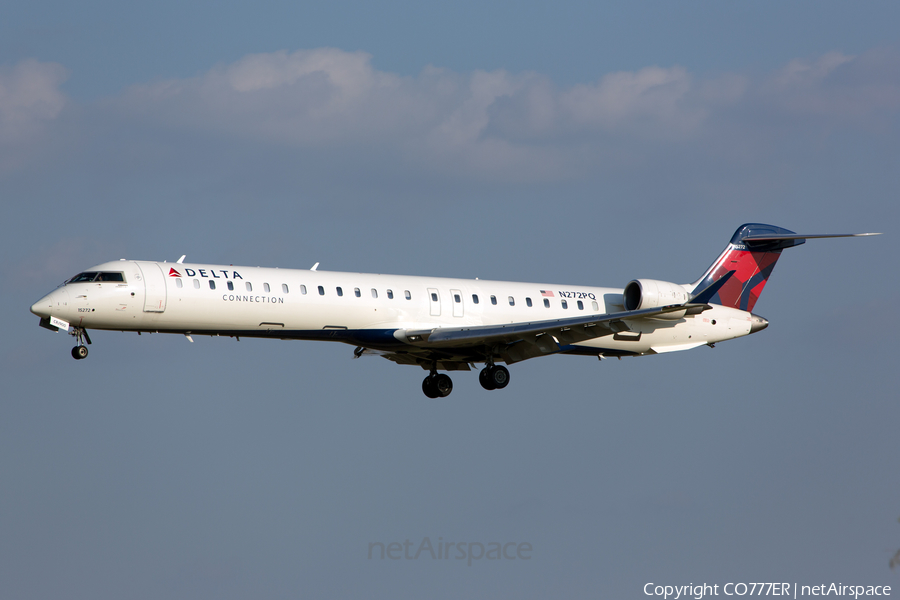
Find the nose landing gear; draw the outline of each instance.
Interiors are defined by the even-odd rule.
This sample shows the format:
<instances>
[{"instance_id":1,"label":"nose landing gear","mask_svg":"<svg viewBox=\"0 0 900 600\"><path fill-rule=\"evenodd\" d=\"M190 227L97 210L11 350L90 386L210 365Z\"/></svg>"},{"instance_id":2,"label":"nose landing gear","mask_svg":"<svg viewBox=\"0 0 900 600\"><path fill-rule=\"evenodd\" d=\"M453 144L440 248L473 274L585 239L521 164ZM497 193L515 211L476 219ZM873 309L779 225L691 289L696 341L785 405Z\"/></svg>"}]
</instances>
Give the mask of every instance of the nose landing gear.
<instances>
[{"instance_id":1,"label":"nose landing gear","mask_svg":"<svg viewBox=\"0 0 900 600\"><path fill-rule=\"evenodd\" d=\"M76 345L71 352L73 359L80 360L86 358L88 354L88 350L85 344L85 341L88 345L92 344L90 338L86 330L82 328L73 328L71 335L76 337Z\"/></svg>"}]
</instances>

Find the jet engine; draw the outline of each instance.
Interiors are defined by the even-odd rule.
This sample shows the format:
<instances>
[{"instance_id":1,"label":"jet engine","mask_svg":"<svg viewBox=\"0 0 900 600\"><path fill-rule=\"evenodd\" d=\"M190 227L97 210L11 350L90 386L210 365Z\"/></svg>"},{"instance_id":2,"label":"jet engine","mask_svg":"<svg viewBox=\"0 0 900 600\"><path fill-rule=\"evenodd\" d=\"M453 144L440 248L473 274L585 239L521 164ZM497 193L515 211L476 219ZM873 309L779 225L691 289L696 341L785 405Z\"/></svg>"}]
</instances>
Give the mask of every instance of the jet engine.
<instances>
[{"instance_id":1,"label":"jet engine","mask_svg":"<svg viewBox=\"0 0 900 600\"><path fill-rule=\"evenodd\" d=\"M628 283L624 289L623 296L623 302L627 311L682 304L689 300L689 293L680 285L670 282L646 279L637 279ZM676 311L658 315L654 318L678 320L684 316L686 311Z\"/></svg>"}]
</instances>

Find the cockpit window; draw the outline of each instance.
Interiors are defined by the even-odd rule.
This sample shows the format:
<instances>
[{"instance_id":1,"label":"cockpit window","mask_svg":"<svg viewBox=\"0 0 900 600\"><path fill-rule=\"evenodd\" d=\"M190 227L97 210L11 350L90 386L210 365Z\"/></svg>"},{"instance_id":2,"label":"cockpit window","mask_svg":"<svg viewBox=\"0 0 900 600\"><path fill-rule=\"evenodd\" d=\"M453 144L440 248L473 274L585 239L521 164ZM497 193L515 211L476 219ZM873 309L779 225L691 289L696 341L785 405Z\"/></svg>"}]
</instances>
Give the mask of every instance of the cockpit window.
<instances>
[{"instance_id":1,"label":"cockpit window","mask_svg":"<svg viewBox=\"0 0 900 600\"><path fill-rule=\"evenodd\" d=\"M122 272L101 272L98 276L97 281L112 282L124 282L125 280Z\"/></svg>"},{"instance_id":2,"label":"cockpit window","mask_svg":"<svg viewBox=\"0 0 900 600\"><path fill-rule=\"evenodd\" d=\"M68 281L68 283L95 282L126 282L122 272L84 272L77 275Z\"/></svg>"}]
</instances>

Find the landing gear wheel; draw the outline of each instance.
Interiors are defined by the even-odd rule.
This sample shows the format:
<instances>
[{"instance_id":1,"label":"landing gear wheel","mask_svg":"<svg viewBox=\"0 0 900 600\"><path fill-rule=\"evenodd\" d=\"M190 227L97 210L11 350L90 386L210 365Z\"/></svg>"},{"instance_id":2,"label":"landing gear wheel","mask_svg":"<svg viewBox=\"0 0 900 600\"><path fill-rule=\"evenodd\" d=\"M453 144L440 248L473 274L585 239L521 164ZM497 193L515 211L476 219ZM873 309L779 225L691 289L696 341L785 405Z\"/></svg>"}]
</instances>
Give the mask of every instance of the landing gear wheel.
<instances>
[{"instance_id":1,"label":"landing gear wheel","mask_svg":"<svg viewBox=\"0 0 900 600\"><path fill-rule=\"evenodd\" d=\"M508 385L510 379L508 370L504 367L500 365L491 365L484 368L479 375L479 381L483 388L487 390L502 389Z\"/></svg>"},{"instance_id":2,"label":"landing gear wheel","mask_svg":"<svg viewBox=\"0 0 900 600\"><path fill-rule=\"evenodd\" d=\"M436 398L449 396L452 391L453 386L451 378L445 374L432 374L424 379L422 385L422 390L426 396L433 399Z\"/></svg>"},{"instance_id":3,"label":"landing gear wheel","mask_svg":"<svg viewBox=\"0 0 900 600\"><path fill-rule=\"evenodd\" d=\"M423 380L422 387L423 393L429 398L435 399L439 397L439 393L435 385L434 377L430 375Z\"/></svg>"},{"instance_id":4,"label":"landing gear wheel","mask_svg":"<svg viewBox=\"0 0 900 600\"><path fill-rule=\"evenodd\" d=\"M69 334L74 336L76 341L76 346L73 348L71 353L74 359L79 360L86 358L88 354L88 350L84 343L91 344L91 341L86 329L74 327L71 333Z\"/></svg>"},{"instance_id":5,"label":"landing gear wheel","mask_svg":"<svg viewBox=\"0 0 900 600\"><path fill-rule=\"evenodd\" d=\"M479 382L482 387L486 390L493 390L496 388L491 381L490 373L491 367L485 367L479 374Z\"/></svg>"},{"instance_id":6,"label":"landing gear wheel","mask_svg":"<svg viewBox=\"0 0 900 600\"><path fill-rule=\"evenodd\" d=\"M434 386L440 397L448 397L452 391L453 387L451 378L445 374L439 374L434 377Z\"/></svg>"},{"instance_id":7,"label":"landing gear wheel","mask_svg":"<svg viewBox=\"0 0 900 600\"><path fill-rule=\"evenodd\" d=\"M503 389L508 385L510 378L508 369L500 365L494 365L492 368L491 379L496 389Z\"/></svg>"}]
</instances>

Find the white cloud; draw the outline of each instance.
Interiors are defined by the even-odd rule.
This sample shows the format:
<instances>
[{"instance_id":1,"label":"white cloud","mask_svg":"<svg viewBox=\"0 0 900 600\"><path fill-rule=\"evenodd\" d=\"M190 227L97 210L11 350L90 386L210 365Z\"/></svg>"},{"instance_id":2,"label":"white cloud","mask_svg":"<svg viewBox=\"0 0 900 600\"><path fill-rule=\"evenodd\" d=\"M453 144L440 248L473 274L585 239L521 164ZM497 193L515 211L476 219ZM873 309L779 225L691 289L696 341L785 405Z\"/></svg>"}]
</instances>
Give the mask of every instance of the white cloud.
<instances>
[{"instance_id":1,"label":"white cloud","mask_svg":"<svg viewBox=\"0 0 900 600\"><path fill-rule=\"evenodd\" d=\"M139 146L142 132L152 129L154 141L175 144L206 139L238 149L249 144L279 152L338 153L344 158L421 173L440 172L455 177L526 181L553 179L595 173L599 165L611 170L622 164L638 164L652 153L716 152L734 152L735 161L766 154L772 131L783 138L792 131L816 135L840 127L867 127L896 118L900 103L900 55L888 48L852 57L835 51L813 59L797 59L765 77L731 72L702 77L681 66L650 66L634 71L610 73L595 82L561 87L544 74L475 71L463 74L430 66L414 77L375 70L368 54L329 48L249 55L232 64L220 65L196 77L140 84L91 107L93 116L109 121L114 113L123 127L136 130L128 139ZM31 60L0 72L0 130L9 139L23 140L35 127L57 118L67 99L58 89L66 74L63 67Z\"/></svg>"},{"instance_id":2,"label":"white cloud","mask_svg":"<svg viewBox=\"0 0 900 600\"><path fill-rule=\"evenodd\" d=\"M830 52L815 60L801 59L793 59L773 77L773 84L783 88L813 87L819 84L839 67L853 61L854 57L845 55L839 52Z\"/></svg>"},{"instance_id":3,"label":"white cloud","mask_svg":"<svg viewBox=\"0 0 900 600\"><path fill-rule=\"evenodd\" d=\"M350 138L362 140L374 135L411 142L426 140L459 147L478 142L496 119L525 132L554 134L554 128L622 129L637 121L648 120L661 127L683 130L697 125L703 114L696 107L682 106L693 89L692 78L683 67L649 67L634 73L624 72L607 75L599 83L558 90L546 77L531 73L516 75L501 71L460 74L430 67L416 77L404 77L372 69L369 55L327 49L252 55L194 79L170 81L132 88L122 100L173 122L233 131L302 145Z\"/></svg>"},{"instance_id":4,"label":"white cloud","mask_svg":"<svg viewBox=\"0 0 900 600\"><path fill-rule=\"evenodd\" d=\"M900 106L900 56L895 52L887 50L875 50L859 56L851 56L836 52L830 52L816 59L795 59L760 86L759 95L763 102L783 113L801 117L826 119L830 125L837 125L861 122L871 124L886 111L895 115Z\"/></svg>"},{"instance_id":5,"label":"white cloud","mask_svg":"<svg viewBox=\"0 0 900 600\"><path fill-rule=\"evenodd\" d=\"M692 89L691 77L684 68L676 66L672 68L648 67L636 72L619 72L606 75L595 85L578 85L560 93L560 107L575 124L608 128L620 128L641 119L649 119L658 125L690 128L696 126L700 117L692 109L685 110L683 104Z\"/></svg>"},{"instance_id":6,"label":"white cloud","mask_svg":"<svg viewBox=\"0 0 900 600\"><path fill-rule=\"evenodd\" d=\"M44 123L57 117L66 103L66 99L59 87L67 77L67 71L60 65L53 63L42 63L31 58L11 67L0 67L0 140L7 143L21 139L31 134Z\"/></svg>"},{"instance_id":7,"label":"white cloud","mask_svg":"<svg viewBox=\"0 0 900 600\"><path fill-rule=\"evenodd\" d=\"M351 146L376 150L423 167L449 169L504 176L552 177L565 171L566 139L641 130L650 139L683 134L703 122L703 108L691 104L690 96L697 93L692 78L683 67L650 67L634 73L612 73L597 83L559 90L547 77L535 73L513 74L504 71L460 73L429 67L413 78L374 70L368 54L325 48L248 56L231 65L219 66L196 78L135 86L112 102L122 113L138 113L182 130L213 131L260 142L282 144L303 148Z\"/></svg>"},{"instance_id":8,"label":"white cloud","mask_svg":"<svg viewBox=\"0 0 900 600\"><path fill-rule=\"evenodd\" d=\"M67 77L67 71L60 65L53 63L43 63L31 58L12 66L0 66L0 174L11 172L28 163L40 148L51 123L58 118L67 102L66 96L58 89Z\"/></svg>"}]
</instances>

